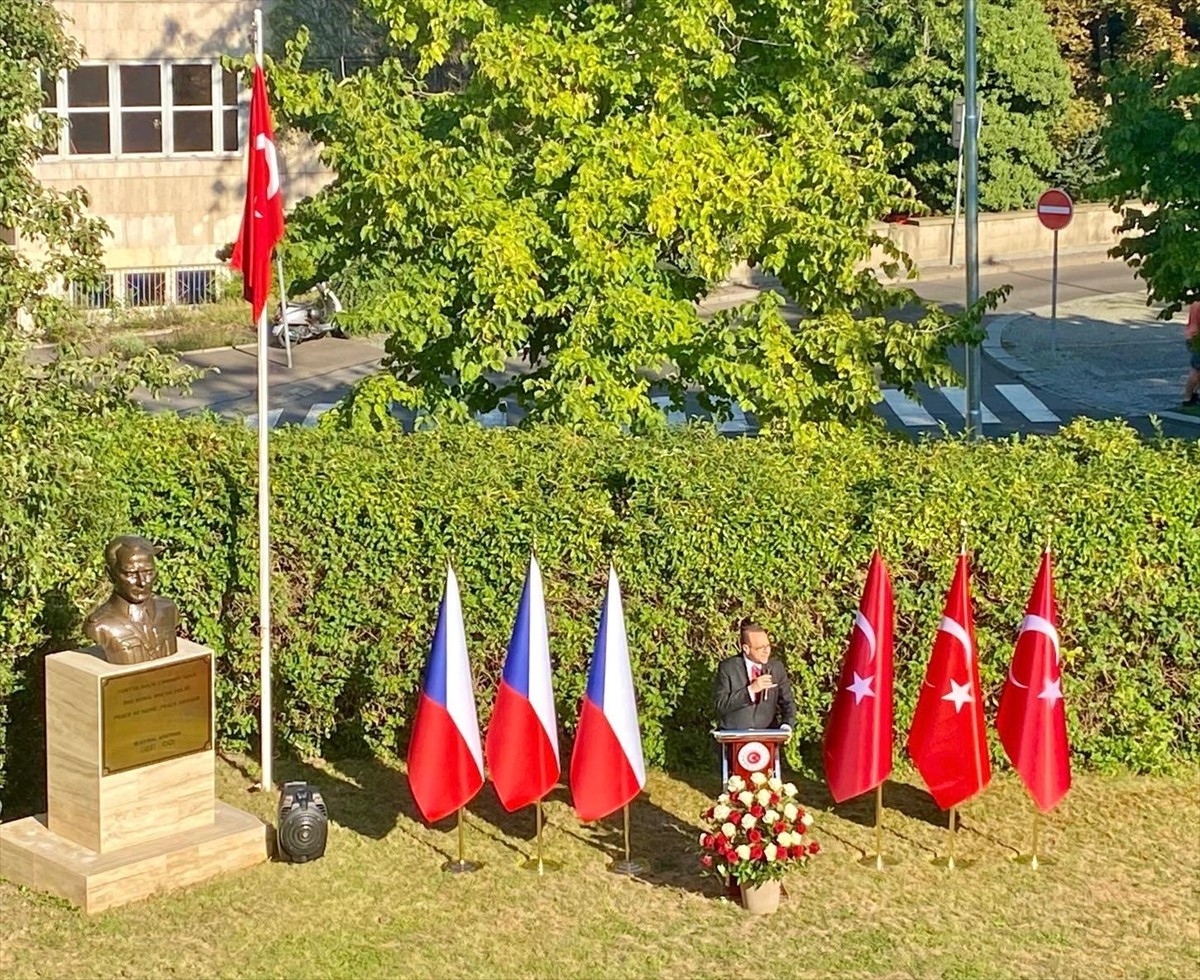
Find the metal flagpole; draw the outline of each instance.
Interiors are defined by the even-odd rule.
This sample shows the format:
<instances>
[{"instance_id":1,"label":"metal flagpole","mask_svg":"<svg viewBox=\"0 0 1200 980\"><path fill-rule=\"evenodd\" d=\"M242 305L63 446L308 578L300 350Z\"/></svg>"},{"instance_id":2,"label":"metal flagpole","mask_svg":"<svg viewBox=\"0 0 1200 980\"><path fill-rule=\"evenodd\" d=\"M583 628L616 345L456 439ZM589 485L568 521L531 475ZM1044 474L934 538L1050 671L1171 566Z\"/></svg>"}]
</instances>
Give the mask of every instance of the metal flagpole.
<instances>
[{"instance_id":1,"label":"metal flagpole","mask_svg":"<svg viewBox=\"0 0 1200 980\"><path fill-rule=\"evenodd\" d=\"M271 658L270 565L269 404L268 320L265 305L259 317L257 355L258 449L259 591L260 662L260 730L261 786L264 791L273 790L273 728ZM261 8L256 8L254 14L254 42L256 63L261 67L263 54L263 21Z\"/></svg>"},{"instance_id":2,"label":"metal flagpole","mask_svg":"<svg viewBox=\"0 0 1200 980\"><path fill-rule=\"evenodd\" d=\"M963 139L964 148L966 197L965 212L966 279L966 298L969 309L979 300L978 237L978 154L979 116L977 96L976 51L976 0L964 0L965 63L964 93L965 103ZM981 391L981 364L982 350L980 344L972 344L966 350L966 434L969 439L978 439L982 434Z\"/></svg>"},{"instance_id":3,"label":"metal flagpole","mask_svg":"<svg viewBox=\"0 0 1200 980\"><path fill-rule=\"evenodd\" d=\"M277 275L279 280L281 317L287 362L287 366L290 371L293 367L292 354L292 346L290 340L290 331L287 316L287 304L288 300L281 257L277 253L276 258Z\"/></svg>"}]
</instances>

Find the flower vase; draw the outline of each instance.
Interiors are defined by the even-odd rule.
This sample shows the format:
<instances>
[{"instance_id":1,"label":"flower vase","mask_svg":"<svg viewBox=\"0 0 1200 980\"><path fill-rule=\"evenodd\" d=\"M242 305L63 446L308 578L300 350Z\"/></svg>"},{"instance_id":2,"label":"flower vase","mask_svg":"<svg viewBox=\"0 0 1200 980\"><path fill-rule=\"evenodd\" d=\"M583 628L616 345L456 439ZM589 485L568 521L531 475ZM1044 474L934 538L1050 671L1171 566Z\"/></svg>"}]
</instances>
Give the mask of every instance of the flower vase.
<instances>
[{"instance_id":1,"label":"flower vase","mask_svg":"<svg viewBox=\"0 0 1200 980\"><path fill-rule=\"evenodd\" d=\"M741 884L742 901L745 908L749 913L757 915L765 915L772 914L777 911L780 899L781 885L780 880L770 880L757 885Z\"/></svg>"}]
</instances>

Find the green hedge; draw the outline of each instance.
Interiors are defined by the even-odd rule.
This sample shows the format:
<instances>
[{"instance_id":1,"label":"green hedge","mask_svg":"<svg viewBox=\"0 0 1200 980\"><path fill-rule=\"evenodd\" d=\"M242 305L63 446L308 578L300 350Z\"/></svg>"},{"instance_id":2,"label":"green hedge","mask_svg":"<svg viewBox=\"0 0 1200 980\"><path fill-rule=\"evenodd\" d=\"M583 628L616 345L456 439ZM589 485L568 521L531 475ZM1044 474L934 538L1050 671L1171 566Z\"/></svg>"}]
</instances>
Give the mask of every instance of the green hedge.
<instances>
[{"instance_id":1,"label":"green hedge","mask_svg":"<svg viewBox=\"0 0 1200 980\"><path fill-rule=\"evenodd\" d=\"M560 722L573 728L610 558L621 573L647 758L656 763L684 764L705 756L714 664L731 651L733 623L750 614L767 626L796 683L801 739L818 740L870 549L877 541L892 567L896 593L898 727L907 725L965 520L974 557L976 618L984 684L993 710L1045 534L1055 539L1071 743L1080 764L1151 771L1200 757L1200 589L1200 452L1194 442L1145 443L1121 424L1076 424L1055 437L971 445L949 440L917 446L874 432L815 433L796 444L721 439L701 431L656 440L582 438L553 429L379 436L287 428L273 435L274 636L278 735L300 752L400 752L406 737L448 558L459 574L482 719L486 719L531 547L544 567ZM218 719L224 746L253 745L257 729L255 454L253 432L217 421L123 415L74 426L37 507L22 515L4 514L0 533L23 535L0 593L1 695L10 699L9 797L32 785L40 748L41 654L78 642L82 614L105 593L99 548L111 533L133 530L164 544L161 591L179 601L186 634L219 650Z\"/></svg>"}]
</instances>

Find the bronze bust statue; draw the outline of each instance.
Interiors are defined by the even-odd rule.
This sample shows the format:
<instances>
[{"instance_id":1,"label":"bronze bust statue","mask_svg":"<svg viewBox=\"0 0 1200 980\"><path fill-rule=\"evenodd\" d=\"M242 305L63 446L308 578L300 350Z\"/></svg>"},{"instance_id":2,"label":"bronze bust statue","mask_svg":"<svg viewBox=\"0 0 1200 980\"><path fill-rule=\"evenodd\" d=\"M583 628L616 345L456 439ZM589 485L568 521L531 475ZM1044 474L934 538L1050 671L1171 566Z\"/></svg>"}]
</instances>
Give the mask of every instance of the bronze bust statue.
<instances>
[{"instance_id":1,"label":"bronze bust statue","mask_svg":"<svg viewBox=\"0 0 1200 980\"><path fill-rule=\"evenodd\" d=\"M157 576L154 545L142 536L122 535L112 539L105 547L105 559L108 575L114 587L113 594L88 615L83 630L101 649L108 662L118 664L142 663L177 653L178 610L174 602L153 595Z\"/></svg>"}]
</instances>

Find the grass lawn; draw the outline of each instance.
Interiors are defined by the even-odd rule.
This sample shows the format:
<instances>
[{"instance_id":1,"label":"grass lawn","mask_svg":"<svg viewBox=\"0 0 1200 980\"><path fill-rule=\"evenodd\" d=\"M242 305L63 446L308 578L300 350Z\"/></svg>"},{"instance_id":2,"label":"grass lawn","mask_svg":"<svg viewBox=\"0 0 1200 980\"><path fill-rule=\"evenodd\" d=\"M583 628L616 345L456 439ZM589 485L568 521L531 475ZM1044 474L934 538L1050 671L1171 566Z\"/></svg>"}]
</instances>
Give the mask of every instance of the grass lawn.
<instances>
[{"instance_id":1,"label":"grass lawn","mask_svg":"<svg viewBox=\"0 0 1200 980\"><path fill-rule=\"evenodd\" d=\"M855 863L871 842L874 803L869 797L831 810L822 785L800 780L801 800L814 810L822 853L787 882L790 894L775 916L757 920L719 897L719 885L696 875L696 816L716 789L715 775L682 779L656 772L633 809L633 854L652 866L638 881L605 870L620 843L620 814L597 825L579 825L561 787L547 804L546 856L564 867L542 878L518 867L533 851L533 810L504 814L488 786L469 810L467 856L486 864L475 875L451 876L437 870L455 845L454 822L427 829L416 817L402 771L358 760L343 763L282 763L278 777L313 779L323 791L333 820L327 857L307 865L270 864L88 918L58 901L0 882L0 977L460 977L820 977L833 975L942 977L1195 977L1200 975L1200 794L1195 771L1168 778L1081 776L1061 808L1043 824L1044 851L1058 862L1035 872L1008 859L1028 843L1031 809L1017 780L1007 772L964 810L956 851L975 865L951 873L929 863L946 842L945 817L910 779L888 784L885 849L901 863L879 874ZM251 780L236 760L217 769L220 796L268 818L276 799L246 793Z\"/></svg>"}]
</instances>

